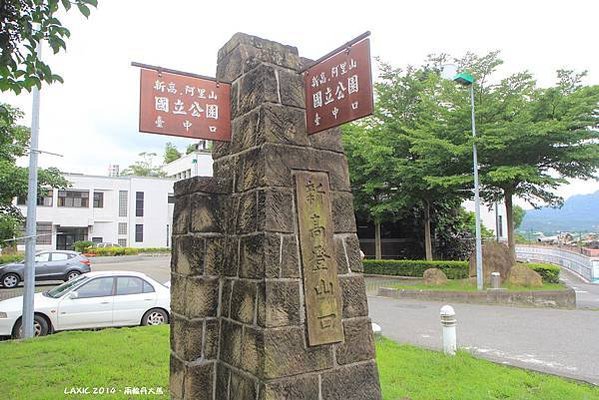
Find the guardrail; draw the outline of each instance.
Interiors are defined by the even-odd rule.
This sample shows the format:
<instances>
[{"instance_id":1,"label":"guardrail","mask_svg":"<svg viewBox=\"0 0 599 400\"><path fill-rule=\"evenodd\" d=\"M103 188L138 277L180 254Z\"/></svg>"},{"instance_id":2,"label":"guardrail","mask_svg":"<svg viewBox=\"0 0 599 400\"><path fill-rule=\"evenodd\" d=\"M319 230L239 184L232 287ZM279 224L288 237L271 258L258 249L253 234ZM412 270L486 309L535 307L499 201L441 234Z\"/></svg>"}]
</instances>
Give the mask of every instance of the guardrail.
<instances>
[{"instance_id":1,"label":"guardrail","mask_svg":"<svg viewBox=\"0 0 599 400\"><path fill-rule=\"evenodd\" d=\"M520 260L531 260L545 262L558 265L574 272L590 282L595 283L599 283L599 257L591 257L569 250L557 247L545 246L523 245L516 245L516 258Z\"/></svg>"}]
</instances>

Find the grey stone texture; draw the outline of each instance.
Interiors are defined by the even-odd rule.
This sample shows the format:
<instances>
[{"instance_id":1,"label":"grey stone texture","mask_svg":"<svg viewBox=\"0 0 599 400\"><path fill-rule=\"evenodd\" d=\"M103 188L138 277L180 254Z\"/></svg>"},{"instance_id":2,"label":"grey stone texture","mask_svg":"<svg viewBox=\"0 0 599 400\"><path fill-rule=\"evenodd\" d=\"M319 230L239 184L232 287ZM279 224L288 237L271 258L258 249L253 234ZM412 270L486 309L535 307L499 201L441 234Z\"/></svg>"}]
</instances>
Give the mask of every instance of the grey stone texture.
<instances>
[{"instance_id":1,"label":"grey stone texture","mask_svg":"<svg viewBox=\"0 0 599 400\"><path fill-rule=\"evenodd\" d=\"M237 32L218 52L217 79L231 83L232 139L231 143L214 143L214 178L197 177L175 183L171 304L172 309L170 379L171 397L175 399L246 400L377 400L381 398L361 262L349 181L349 174L338 127L309 137L306 132L303 81L299 71L306 60L300 58L295 48ZM293 172L299 170L319 171L328 173L331 189L335 252L341 292L344 340L339 343L316 346L308 346Z\"/></svg>"}]
</instances>

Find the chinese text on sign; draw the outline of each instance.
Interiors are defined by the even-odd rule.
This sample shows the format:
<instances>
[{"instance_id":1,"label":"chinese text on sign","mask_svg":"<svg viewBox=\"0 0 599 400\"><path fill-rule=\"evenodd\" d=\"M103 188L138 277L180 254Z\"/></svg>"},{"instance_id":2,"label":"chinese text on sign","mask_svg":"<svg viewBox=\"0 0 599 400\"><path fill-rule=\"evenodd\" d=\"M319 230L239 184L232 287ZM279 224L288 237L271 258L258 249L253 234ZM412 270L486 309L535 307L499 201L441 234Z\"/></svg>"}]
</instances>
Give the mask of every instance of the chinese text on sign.
<instances>
[{"instance_id":1,"label":"chinese text on sign","mask_svg":"<svg viewBox=\"0 0 599 400\"><path fill-rule=\"evenodd\" d=\"M306 97L306 113L308 134L316 133L371 114L373 110L373 102L369 38L362 41L316 65L310 67L304 76L304 82Z\"/></svg>"},{"instance_id":2,"label":"chinese text on sign","mask_svg":"<svg viewBox=\"0 0 599 400\"><path fill-rule=\"evenodd\" d=\"M341 321L340 292L333 240L333 227L331 211L331 203L328 177L327 173L305 172L297 172L296 177L296 196L298 208L299 234L305 293L305 297L308 332L308 341L310 346L339 342L343 340Z\"/></svg>"},{"instance_id":3,"label":"chinese text on sign","mask_svg":"<svg viewBox=\"0 0 599 400\"><path fill-rule=\"evenodd\" d=\"M230 85L209 80L188 76L150 70L142 69L141 74L140 101L140 125L139 130L143 132L185 137L197 139L204 139L220 141L230 141L231 136L230 115Z\"/></svg>"}]
</instances>

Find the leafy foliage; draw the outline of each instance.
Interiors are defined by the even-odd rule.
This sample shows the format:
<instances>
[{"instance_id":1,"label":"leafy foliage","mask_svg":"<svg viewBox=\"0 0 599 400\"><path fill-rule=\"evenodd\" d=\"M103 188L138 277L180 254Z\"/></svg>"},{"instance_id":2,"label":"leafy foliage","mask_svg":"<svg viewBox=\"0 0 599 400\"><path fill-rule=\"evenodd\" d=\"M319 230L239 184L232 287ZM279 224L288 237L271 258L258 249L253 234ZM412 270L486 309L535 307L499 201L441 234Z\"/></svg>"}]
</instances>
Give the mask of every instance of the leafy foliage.
<instances>
[{"instance_id":1,"label":"leafy foliage","mask_svg":"<svg viewBox=\"0 0 599 400\"><path fill-rule=\"evenodd\" d=\"M164 177L165 173L160 166L154 166L154 158L156 157L156 153L141 152L139 155L142 158L131 165L121 172L121 175L126 176L139 176L160 177Z\"/></svg>"},{"instance_id":2,"label":"leafy foliage","mask_svg":"<svg viewBox=\"0 0 599 400\"><path fill-rule=\"evenodd\" d=\"M549 264L533 263L526 263L525 265L541 275L542 279L544 283L559 283L560 267L553 265Z\"/></svg>"},{"instance_id":3,"label":"leafy foliage","mask_svg":"<svg viewBox=\"0 0 599 400\"><path fill-rule=\"evenodd\" d=\"M74 250L78 252L85 252L86 250L94 245L94 242L90 241L77 241L73 243Z\"/></svg>"},{"instance_id":4,"label":"leafy foliage","mask_svg":"<svg viewBox=\"0 0 599 400\"><path fill-rule=\"evenodd\" d=\"M33 86L41 87L42 82L50 83L63 81L60 76L53 73L49 65L43 62L36 53L36 46L42 41L46 41L55 54L66 49L66 41L70 36L70 31L63 26L57 15L67 12L74 6L87 18L90 14L90 7L97 7L97 0L5 0L0 2L0 91L11 91L18 95L23 89L30 91Z\"/></svg>"},{"instance_id":5,"label":"leafy foliage","mask_svg":"<svg viewBox=\"0 0 599 400\"><path fill-rule=\"evenodd\" d=\"M376 85L378 103L375 116L362 125L361 133L368 139L347 140L350 157L357 153L352 172L356 177L357 189L370 197L366 207L375 215L395 213L399 210L431 204L435 210L435 202L458 198L472 188L472 157L471 110L469 90L439 78L443 64L454 62L460 70L470 72L476 79L474 86L481 193L485 202L505 201L508 221L508 238L510 249L514 252L513 196L518 196L537 208L542 203L554 206L561 206L562 200L554 190L570 178L598 179L599 148L599 86L583 86L584 74L566 70L557 70L557 83L553 87L539 88L530 73L519 72L500 80L495 77L498 68L503 63L497 51L481 56L470 53L459 59L443 54L430 56L420 68L395 69L382 63L382 82ZM346 132L355 136L358 128L354 127ZM361 203L364 196L360 194L356 200Z\"/></svg>"},{"instance_id":6,"label":"leafy foliage","mask_svg":"<svg viewBox=\"0 0 599 400\"><path fill-rule=\"evenodd\" d=\"M164 157L164 163L167 164L180 158L181 158L182 154L181 154L173 143L169 142L167 142L165 146Z\"/></svg>"},{"instance_id":7,"label":"leafy foliage","mask_svg":"<svg viewBox=\"0 0 599 400\"><path fill-rule=\"evenodd\" d=\"M514 229L518 229L521 225L524 218L526 214L526 209L525 211L522 207L515 205L513 207L513 211Z\"/></svg>"},{"instance_id":8,"label":"leafy foliage","mask_svg":"<svg viewBox=\"0 0 599 400\"><path fill-rule=\"evenodd\" d=\"M422 277L426 269L433 268L437 268L443 271L449 279L462 279L468 277L468 262L464 261L438 261L416 260L363 260L364 270L365 274L389 275L418 277Z\"/></svg>"},{"instance_id":9,"label":"leafy foliage","mask_svg":"<svg viewBox=\"0 0 599 400\"><path fill-rule=\"evenodd\" d=\"M0 107L6 111L0 114L0 247L14 245L14 242L4 242L4 240L14 237L24 222L24 218L20 211L12 202L15 197L26 197L28 190L28 169L16 165L17 158L27 154L29 143L29 128L17 125L16 121L23 116L21 111L6 104L0 104ZM54 168L40 169L38 171L38 194L41 198L49 188L66 188L70 183L64 178L58 169Z\"/></svg>"},{"instance_id":10,"label":"leafy foliage","mask_svg":"<svg viewBox=\"0 0 599 400\"><path fill-rule=\"evenodd\" d=\"M198 144L196 143L192 143L188 145L186 149L186 153L184 154L190 154L197 150L198 146Z\"/></svg>"}]
</instances>

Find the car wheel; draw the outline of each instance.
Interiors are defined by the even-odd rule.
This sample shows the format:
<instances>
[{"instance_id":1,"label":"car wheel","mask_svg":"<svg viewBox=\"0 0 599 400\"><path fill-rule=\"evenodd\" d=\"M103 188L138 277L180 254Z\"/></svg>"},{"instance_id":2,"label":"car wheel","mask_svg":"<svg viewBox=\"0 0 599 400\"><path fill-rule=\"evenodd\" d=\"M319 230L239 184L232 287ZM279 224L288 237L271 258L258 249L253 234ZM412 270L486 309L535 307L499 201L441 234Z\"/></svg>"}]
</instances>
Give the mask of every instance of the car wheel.
<instances>
[{"instance_id":1,"label":"car wheel","mask_svg":"<svg viewBox=\"0 0 599 400\"><path fill-rule=\"evenodd\" d=\"M38 315L34 315L34 336L44 336L48 334L49 328L47 321L42 317ZM22 338L23 336L22 323L22 319L19 319L14 326L13 333L12 337L16 339Z\"/></svg>"},{"instance_id":2,"label":"car wheel","mask_svg":"<svg viewBox=\"0 0 599 400\"><path fill-rule=\"evenodd\" d=\"M164 310L156 308L150 310L143 316L142 321L142 325L160 325L168 323L168 315Z\"/></svg>"},{"instance_id":3,"label":"car wheel","mask_svg":"<svg viewBox=\"0 0 599 400\"><path fill-rule=\"evenodd\" d=\"M82 274L78 271L71 271L67 273L66 277L66 281L72 280L73 279L77 277Z\"/></svg>"},{"instance_id":4,"label":"car wheel","mask_svg":"<svg viewBox=\"0 0 599 400\"><path fill-rule=\"evenodd\" d=\"M2 283L5 288L13 288L17 286L20 280L18 275L13 273L8 273L2 277Z\"/></svg>"}]
</instances>

